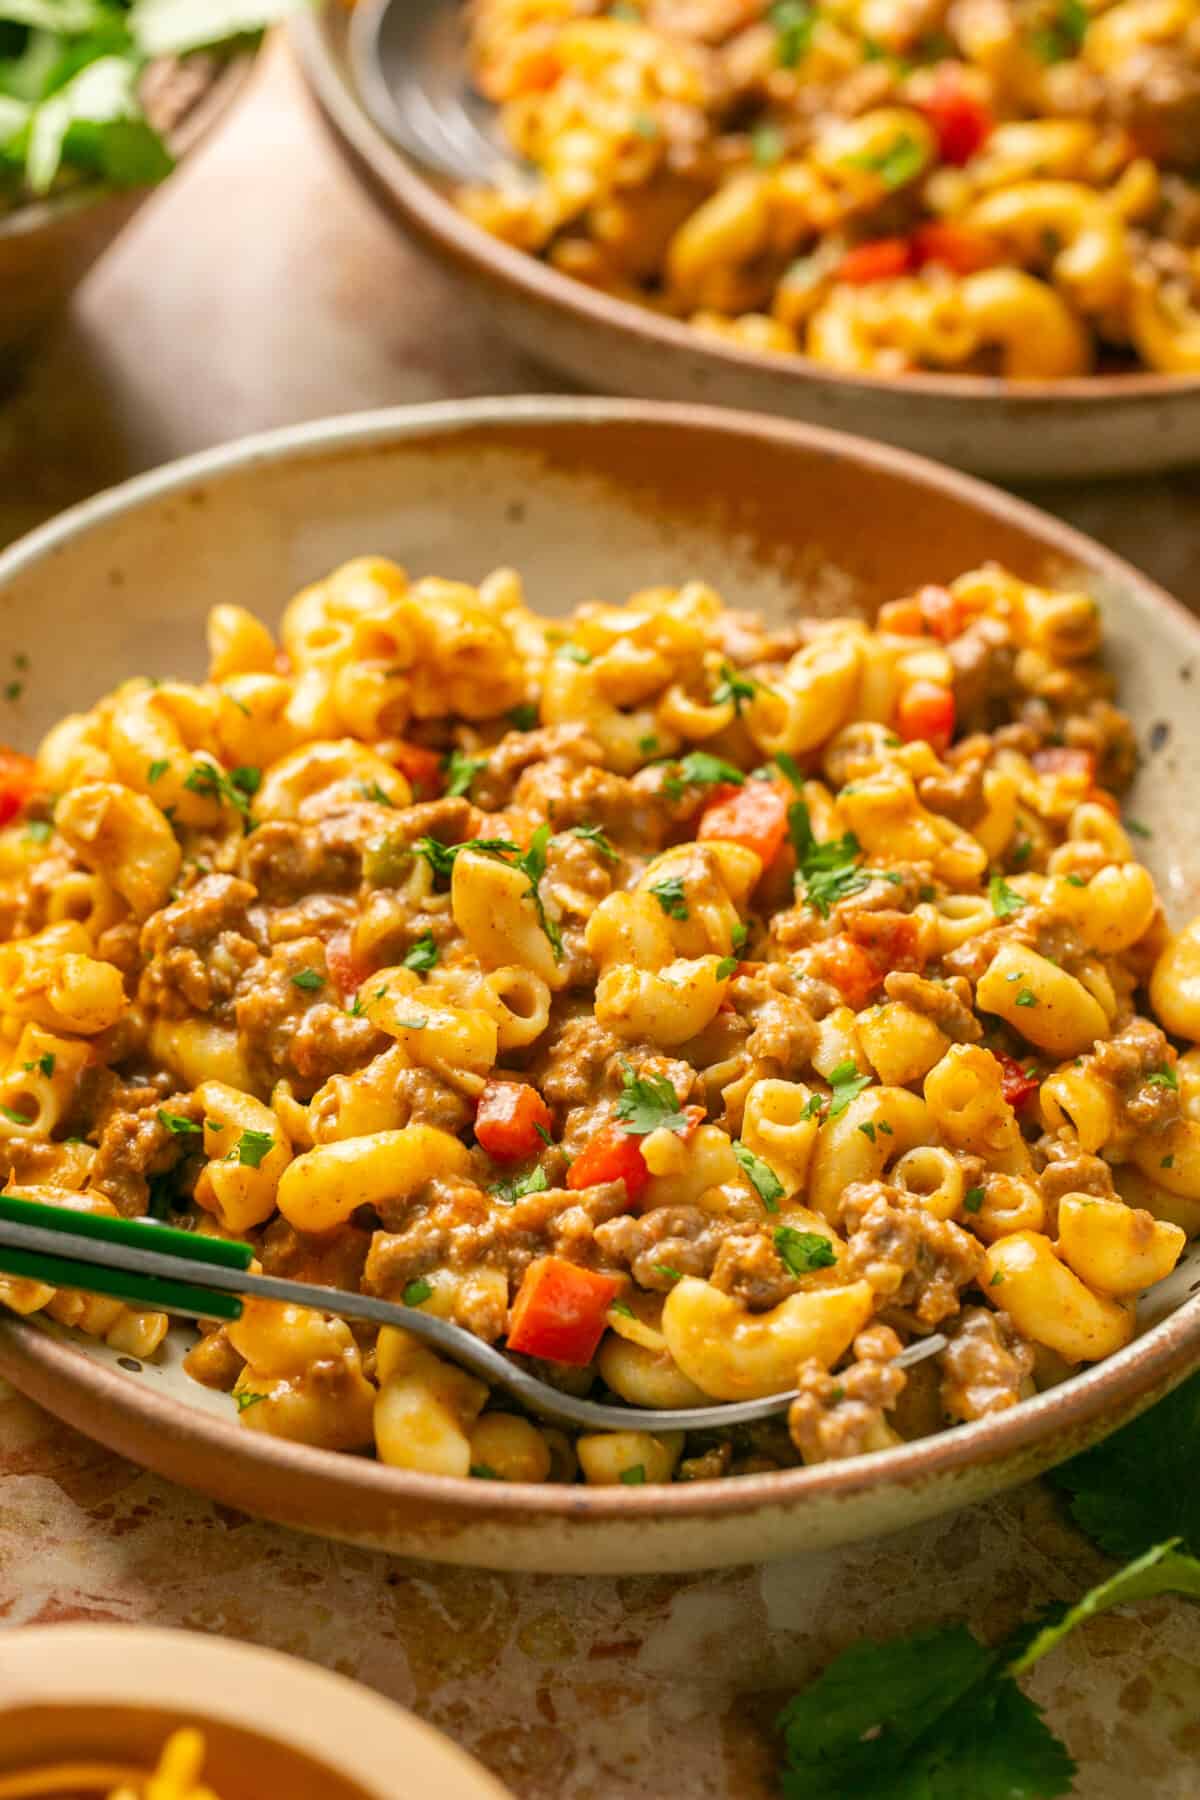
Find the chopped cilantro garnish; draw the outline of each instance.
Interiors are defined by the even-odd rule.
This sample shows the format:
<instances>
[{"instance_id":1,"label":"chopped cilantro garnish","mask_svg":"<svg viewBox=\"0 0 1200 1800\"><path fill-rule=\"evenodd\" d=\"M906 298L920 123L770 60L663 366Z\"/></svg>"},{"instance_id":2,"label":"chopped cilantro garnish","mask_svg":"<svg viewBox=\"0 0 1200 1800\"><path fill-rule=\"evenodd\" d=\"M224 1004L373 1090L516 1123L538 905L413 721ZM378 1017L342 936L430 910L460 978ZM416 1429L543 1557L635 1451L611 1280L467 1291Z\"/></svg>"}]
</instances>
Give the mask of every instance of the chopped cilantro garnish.
<instances>
[{"instance_id":1,"label":"chopped cilantro garnish","mask_svg":"<svg viewBox=\"0 0 1200 1800\"><path fill-rule=\"evenodd\" d=\"M414 1031L424 1031L428 1026L429 1021L427 1016L421 1017L396 1018L396 1024L399 1028Z\"/></svg>"},{"instance_id":2,"label":"chopped cilantro garnish","mask_svg":"<svg viewBox=\"0 0 1200 1800\"><path fill-rule=\"evenodd\" d=\"M615 863L619 860L618 853L601 827L595 824L585 823L571 828L570 834L590 844L605 861Z\"/></svg>"},{"instance_id":3,"label":"chopped cilantro garnish","mask_svg":"<svg viewBox=\"0 0 1200 1800\"><path fill-rule=\"evenodd\" d=\"M227 773L212 762L197 762L182 783L186 789L233 808L241 815L244 827L248 829L250 824L250 797L258 790L262 778L260 769L243 765Z\"/></svg>"},{"instance_id":4,"label":"chopped cilantro garnish","mask_svg":"<svg viewBox=\"0 0 1200 1800\"><path fill-rule=\"evenodd\" d=\"M446 778L445 794L449 797L468 796L474 779L486 765L486 758L472 756L463 750L454 748L443 761L442 767Z\"/></svg>"},{"instance_id":5,"label":"chopped cilantro garnish","mask_svg":"<svg viewBox=\"0 0 1200 1800\"><path fill-rule=\"evenodd\" d=\"M993 912L998 919L1007 919L1026 906L1024 898L1006 882L1002 876L997 874L992 877L989 883L988 893Z\"/></svg>"},{"instance_id":6,"label":"chopped cilantro garnish","mask_svg":"<svg viewBox=\"0 0 1200 1800\"><path fill-rule=\"evenodd\" d=\"M846 1061L836 1066L829 1078L831 1089L829 1118L833 1119L841 1114L858 1095L871 1085L873 1077L869 1075L860 1076L854 1062Z\"/></svg>"},{"instance_id":7,"label":"chopped cilantro garnish","mask_svg":"<svg viewBox=\"0 0 1200 1800\"><path fill-rule=\"evenodd\" d=\"M757 681L732 666L727 662L723 662L720 669L721 680L712 695L713 703L720 705L728 701L733 703L736 715L740 715L742 703L753 698L758 686ZM775 153L769 160L778 161L783 153L783 142L781 134L773 127L759 126L752 135L755 159L759 160L758 146L759 136L769 134L775 147Z\"/></svg>"},{"instance_id":8,"label":"chopped cilantro garnish","mask_svg":"<svg viewBox=\"0 0 1200 1800\"><path fill-rule=\"evenodd\" d=\"M864 1121L858 1125L857 1129L873 1143L876 1141L876 1127L873 1121Z\"/></svg>"},{"instance_id":9,"label":"chopped cilantro garnish","mask_svg":"<svg viewBox=\"0 0 1200 1800\"><path fill-rule=\"evenodd\" d=\"M426 971L436 966L439 959L439 949L431 930L426 930L412 945L403 959L403 967L416 971Z\"/></svg>"},{"instance_id":10,"label":"chopped cilantro garnish","mask_svg":"<svg viewBox=\"0 0 1200 1800\"><path fill-rule=\"evenodd\" d=\"M652 755L659 749L659 739L653 734L647 734L638 739L638 749L644 755Z\"/></svg>"},{"instance_id":11,"label":"chopped cilantro garnish","mask_svg":"<svg viewBox=\"0 0 1200 1800\"><path fill-rule=\"evenodd\" d=\"M485 1464L470 1464L469 1469L469 1476L474 1479L493 1480L501 1480L502 1478L494 1468Z\"/></svg>"},{"instance_id":12,"label":"chopped cilantro garnish","mask_svg":"<svg viewBox=\"0 0 1200 1800\"><path fill-rule=\"evenodd\" d=\"M769 168L782 161L786 153L787 141L784 132L775 124L765 121L754 126L750 135L751 156L755 165L761 168ZM727 694L723 696L714 693L714 700L732 697Z\"/></svg>"},{"instance_id":13,"label":"chopped cilantro garnish","mask_svg":"<svg viewBox=\"0 0 1200 1800\"><path fill-rule=\"evenodd\" d=\"M892 190L902 187L921 173L925 165L926 153L922 145L916 138L905 133L899 133L886 148L844 158L848 165L865 169L878 175L885 188Z\"/></svg>"},{"instance_id":14,"label":"chopped cilantro garnish","mask_svg":"<svg viewBox=\"0 0 1200 1800\"><path fill-rule=\"evenodd\" d=\"M828 1238L818 1233L800 1231L784 1224L774 1230L774 1242L779 1258L793 1275L800 1276L835 1264L837 1259L834 1247Z\"/></svg>"},{"instance_id":15,"label":"chopped cilantro garnish","mask_svg":"<svg viewBox=\"0 0 1200 1800\"><path fill-rule=\"evenodd\" d=\"M981 1210L985 1196L985 1189L981 1186L972 1186L965 1191L963 1203L964 1210L972 1214L977 1213Z\"/></svg>"},{"instance_id":16,"label":"chopped cilantro garnish","mask_svg":"<svg viewBox=\"0 0 1200 1800\"><path fill-rule=\"evenodd\" d=\"M1035 994L1029 988L1021 988L1015 998L1015 1005L1025 1008L1036 1006L1038 1002Z\"/></svg>"},{"instance_id":17,"label":"chopped cilantro garnish","mask_svg":"<svg viewBox=\"0 0 1200 1800\"><path fill-rule=\"evenodd\" d=\"M167 772L169 764L167 759L155 759L149 763L147 770L147 779L149 784L153 785Z\"/></svg>"},{"instance_id":18,"label":"chopped cilantro garnish","mask_svg":"<svg viewBox=\"0 0 1200 1800\"><path fill-rule=\"evenodd\" d=\"M38 844L44 844L48 842L53 834L54 827L51 820L37 819L28 822L24 835L28 841Z\"/></svg>"},{"instance_id":19,"label":"chopped cilantro garnish","mask_svg":"<svg viewBox=\"0 0 1200 1800\"><path fill-rule=\"evenodd\" d=\"M515 857L514 866L528 877L530 884L525 896L533 902L540 926L549 941L556 960L561 960L563 949L561 933L556 923L548 916L539 889L539 883L545 872L547 861L547 849L551 835L551 826L544 822L534 832L527 850Z\"/></svg>"},{"instance_id":20,"label":"chopped cilantro garnish","mask_svg":"<svg viewBox=\"0 0 1200 1800\"><path fill-rule=\"evenodd\" d=\"M454 863L460 853L466 850L505 856L518 854L519 846L510 840L481 838L471 839L452 845L446 845L434 836L422 836L412 846L412 853L428 862L435 875L448 878L452 875Z\"/></svg>"},{"instance_id":21,"label":"chopped cilantro garnish","mask_svg":"<svg viewBox=\"0 0 1200 1800\"><path fill-rule=\"evenodd\" d=\"M493 1185L489 1191L495 1198L508 1205L514 1204L518 1200L532 1194L545 1191L548 1187L548 1180L545 1170L539 1165L523 1176L508 1178Z\"/></svg>"},{"instance_id":22,"label":"chopped cilantro garnish","mask_svg":"<svg viewBox=\"0 0 1200 1800\"><path fill-rule=\"evenodd\" d=\"M1005 1277L1002 1271L997 1270L994 1274L989 1284L990 1287L996 1287L1004 1282Z\"/></svg>"},{"instance_id":23,"label":"chopped cilantro garnish","mask_svg":"<svg viewBox=\"0 0 1200 1800\"><path fill-rule=\"evenodd\" d=\"M785 68L796 68L809 49L815 21L814 9L808 0L777 0L768 10L768 18L776 33L776 52L778 65Z\"/></svg>"},{"instance_id":24,"label":"chopped cilantro garnish","mask_svg":"<svg viewBox=\"0 0 1200 1800\"><path fill-rule=\"evenodd\" d=\"M631 1319L636 1318L634 1311L625 1301L617 1299L613 1301L610 1306L609 1311Z\"/></svg>"},{"instance_id":25,"label":"chopped cilantro garnish","mask_svg":"<svg viewBox=\"0 0 1200 1800\"><path fill-rule=\"evenodd\" d=\"M43 1054L36 1059L24 1062L22 1066L25 1071L31 1071L36 1067L47 1077L53 1076L56 1062L55 1054L47 1052Z\"/></svg>"},{"instance_id":26,"label":"chopped cilantro garnish","mask_svg":"<svg viewBox=\"0 0 1200 1800\"><path fill-rule=\"evenodd\" d=\"M737 1139L732 1144L734 1156L762 1201L767 1211L775 1213L778 1209L778 1201L784 1196L785 1188L768 1164Z\"/></svg>"},{"instance_id":27,"label":"chopped cilantro garnish","mask_svg":"<svg viewBox=\"0 0 1200 1800\"><path fill-rule=\"evenodd\" d=\"M360 783L363 797L370 802L387 807L392 807L394 803L377 781Z\"/></svg>"},{"instance_id":28,"label":"chopped cilantro garnish","mask_svg":"<svg viewBox=\"0 0 1200 1800\"><path fill-rule=\"evenodd\" d=\"M1152 829L1136 818L1126 818L1123 822L1126 830L1134 835L1145 838L1150 838L1153 834Z\"/></svg>"},{"instance_id":29,"label":"chopped cilantro garnish","mask_svg":"<svg viewBox=\"0 0 1200 1800\"><path fill-rule=\"evenodd\" d=\"M265 1158L276 1144L276 1137L270 1131L244 1130L228 1159L257 1170Z\"/></svg>"},{"instance_id":30,"label":"chopped cilantro garnish","mask_svg":"<svg viewBox=\"0 0 1200 1800\"><path fill-rule=\"evenodd\" d=\"M201 1126L185 1116L172 1113L160 1108L157 1112L157 1117L160 1123L170 1132L174 1135L180 1135L201 1134Z\"/></svg>"},{"instance_id":31,"label":"chopped cilantro garnish","mask_svg":"<svg viewBox=\"0 0 1200 1800\"><path fill-rule=\"evenodd\" d=\"M719 960L715 973L718 980L725 980L732 976L738 965L738 958L731 956Z\"/></svg>"},{"instance_id":32,"label":"chopped cilantro garnish","mask_svg":"<svg viewBox=\"0 0 1200 1800\"><path fill-rule=\"evenodd\" d=\"M688 785L744 784L745 778L741 771L723 759L704 751L693 751L684 756L676 765L676 773L667 775L662 787L669 798L679 799Z\"/></svg>"},{"instance_id":33,"label":"chopped cilantro garnish","mask_svg":"<svg viewBox=\"0 0 1200 1800\"><path fill-rule=\"evenodd\" d=\"M581 665L589 665L593 659L591 653L581 646L574 644L564 644L559 649L557 654L561 657Z\"/></svg>"},{"instance_id":34,"label":"chopped cilantro garnish","mask_svg":"<svg viewBox=\"0 0 1200 1800\"><path fill-rule=\"evenodd\" d=\"M640 1463L628 1467L620 1471L619 1478L620 1482L625 1485L644 1485L647 1479L645 1466Z\"/></svg>"},{"instance_id":35,"label":"chopped cilantro garnish","mask_svg":"<svg viewBox=\"0 0 1200 1800\"><path fill-rule=\"evenodd\" d=\"M1174 1158L1173 1154L1169 1154L1160 1159L1160 1167L1167 1169L1173 1168L1174 1164Z\"/></svg>"},{"instance_id":36,"label":"chopped cilantro garnish","mask_svg":"<svg viewBox=\"0 0 1200 1800\"><path fill-rule=\"evenodd\" d=\"M1170 1066L1164 1066L1162 1069L1148 1074L1146 1078L1146 1084L1177 1090L1178 1084L1176 1070Z\"/></svg>"},{"instance_id":37,"label":"chopped cilantro garnish","mask_svg":"<svg viewBox=\"0 0 1200 1800\"><path fill-rule=\"evenodd\" d=\"M739 921L731 928L731 943L734 950L741 950L746 944L749 933L748 925Z\"/></svg>"},{"instance_id":38,"label":"chopped cilantro garnish","mask_svg":"<svg viewBox=\"0 0 1200 1800\"><path fill-rule=\"evenodd\" d=\"M1036 56L1045 63L1051 64L1076 57L1083 46L1090 15L1081 0L1060 0L1051 17L1030 34L1030 46Z\"/></svg>"},{"instance_id":39,"label":"chopped cilantro garnish","mask_svg":"<svg viewBox=\"0 0 1200 1800\"><path fill-rule=\"evenodd\" d=\"M656 897L664 914L685 922L689 917L686 901L683 877L679 876L665 878L658 883L652 884L649 891Z\"/></svg>"},{"instance_id":40,"label":"chopped cilantro garnish","mask_svg":"<svg viewBox=\"0 0 1200 1800\"><path fill-rule=\"evenodd\" d=\"M789 831L797 861L797 879L804 883L804 898L823 917L828 917L833 906L866 888L879 872L860 867L857 860L862 852L861 843L851 831L840 838L819 843L813 834L809 811L805 801L796 801L788 809Z\"/></svg>"},{"instance_id":41,"label":"chopped cilantro garnish","mask_svg":"<svg viewBox=\"0 0 1200 1800\"><path fill-rule=\"evenodd\" d=\"M629 1065L625 1065L622 1074L622 1091L616 1103L615 1114L625 1131L631 1135L643 1136L662 1127L679 1133L688 1127L688 1117L681 1107L674 1087L665 1075L637 1075Z\"/></svg>"},{"instance_id":42,"label":"chopped cilantro garnish","mask_svg":"<svg viewBox=\"0 0 1200 1800\"><path fill-rule=\"evenodd\" d=\"M794 757L786 752L777 752L773 759L776 765L790 783L798 792L803 790L805 778Z\"/></svg>"},{"instance_id":43,"label":"chopped cilantro garnish","mask_svg":"<svg viewBox=\"0 0 1200 1800\"><path fill-rule=\"evenodd\" d=\"M291 976L292 985L302 990L309 991L317 991L325 985L325 976L315 969L309 968L304 968Z\"/></svg>"},{"instance_id":44,"label":"chopped cilantro garnish","mask_svg":"<svg viewBox=\"0 0 1200 1800\"><path fill-rule=\"evenodd\" d=\"M1010 854L1011 860L1015 868L1022 868L1031 859L1033 852L1033 842L1028 838L1024 838L1015 845Z\"/></svg>"},{"instance_id":45,"label":"chopped cilantro garnish","mask_svg":"<svg viewBox=\"0 0 1200 1800\"><path fill-rule=\"evenodd\" d=\"M1081 876L1074 874L1068 874L1065 878L1067 884L1077 888L1085 888L1088 884Z\"/></svg>"},{"instance_id":46,"label":"chopped cilantro garnish","mask_svg":"<svg viewBox=\"0 0 1200 1800\"><path fill-rule=\"evenodd\" d=\"M11 1122L20 1126L29 1126L33 1124L36 1115L27 1116L15 1109L7 1106L0 1106L0 1113Z\"/></svg>"},{"instance_id":47,"label":"chopped cilantro garnish","mask_svg":"<svg viewBox=\"0 0 1200 1800\"><path fill-rule=\"evenodd\" d=\"M512 707L506 716L513 729L524 732L534 729L537 725L539 716L537 705L532 702L524 702Z\"/></svg>"},{"instance_id":48,"label":"chopped cilantro garnish","mask_svg":"<svg viewBox=\"0 0 1200 1800\"><path fill-rule=\"evenodd\" d=\"M239 1414L268 1398L267 1393L248 1390L235 1391L234 1398Z\"/></svg>"},{"instance_id":49,"label":"chopped cilantro garnish","mask_svg":"<svg viewBox=\"0 0 1200 1800\"><path fill-rule=\"evenodd\" d=\"M419 1306L432 1295L433 1289L429 1282L420 1278L408 1283L404 1288L402 1298L405 1305L411 1307Z\"/></svg>"},{"instance_id":50,"label":"chopped cilantro garnish","mask_svg":"<svg viewBox=\"0 0 1200 1800\"><path fill-rule=\"evenodd\" d=\"M655 1272L671 1280L677 1280L682 1279L682 1272L669 1265L658 1263L653 1263L650 1268Z\"/></svg>"},{"instance_id":51,"label":"chopped cilantro garnish","mask_svg":"<svg viewBox=\"0 0 1200 1800\"><path fill-rule=\"evenodd\" d=\"M818 1116L825 1104L825 1097L818 1093L812 1093L801 1113L801 1118L807 1120Z\"/></svg>"}]
</instances>

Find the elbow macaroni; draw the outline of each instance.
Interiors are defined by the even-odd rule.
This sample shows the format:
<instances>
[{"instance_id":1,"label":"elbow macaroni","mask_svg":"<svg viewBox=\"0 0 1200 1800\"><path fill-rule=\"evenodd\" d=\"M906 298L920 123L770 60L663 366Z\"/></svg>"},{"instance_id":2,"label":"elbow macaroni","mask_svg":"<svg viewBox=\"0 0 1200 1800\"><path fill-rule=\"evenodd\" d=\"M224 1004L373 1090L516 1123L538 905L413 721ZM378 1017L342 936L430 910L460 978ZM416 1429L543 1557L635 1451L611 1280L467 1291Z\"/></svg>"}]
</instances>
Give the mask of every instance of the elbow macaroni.
<instances>
[{"instance_id":1,"label":"elbow macaroni","mask_svg":"<svg viewBox=\"0 0 1200 1800\"><path fill-rule=\"evenodd\" d=\"M1200 1047L1200 925L1168 935L1152 876L1136 860L1110 793L1132 761L1126 722L1106 701L1095 603L988 567L891 602L876 622L802 620L772 633L698 582L580 606L570 621L539 618L510 570L469 588L364 557L298 594L275 635L233 601L213 611L207 683L129 684L49 734L31 774L26 819L0 829L0 865L13 929L0 946L0 1145L9 1193L76 1208L141 1210L250 1243L261 1265L330 1290L330 1312L256 1301L192 1352L195 1375L230 1392L243 1427L446 1477L632 1486L885 1447L899 1439L884 1411L852 1398L849 1426L724 1442L650 1429L568 1436L523 1417L402 1329L350 1326L337 1316L336 1288L357 1285L554 1364L567 1384L653 1413L792 1390L833 1418L894 1332L988 1330L988 1304L1043 1365L1094 1362L1130 1340L1138 1297L1169 1274L1200 1225L1200 1048L1177 1055L1137 995L1175 1036ZM934 153L919 109L882 107L847 127L814 162L727 187L660 233L680 282L712 306L727 294L731 245L766 256L839 218L869 219L894 156L916 192ZM1025 253L1035 226L1062 233L1052 266L1075 308L1111 307L1112 237L1086 198L1091 139L1062 133L1042 174L1026 140L1010 133L967 181L976 213ZM0 1301L152 1357L166 1317L10 1276ZM957 646L967 637L1000 650L1012 695L976 703ZM912 1403L899 1431L937 1428L929 1406ZM999 714L1040 722L1002 734Z\"/></svg>"}]
</instances>

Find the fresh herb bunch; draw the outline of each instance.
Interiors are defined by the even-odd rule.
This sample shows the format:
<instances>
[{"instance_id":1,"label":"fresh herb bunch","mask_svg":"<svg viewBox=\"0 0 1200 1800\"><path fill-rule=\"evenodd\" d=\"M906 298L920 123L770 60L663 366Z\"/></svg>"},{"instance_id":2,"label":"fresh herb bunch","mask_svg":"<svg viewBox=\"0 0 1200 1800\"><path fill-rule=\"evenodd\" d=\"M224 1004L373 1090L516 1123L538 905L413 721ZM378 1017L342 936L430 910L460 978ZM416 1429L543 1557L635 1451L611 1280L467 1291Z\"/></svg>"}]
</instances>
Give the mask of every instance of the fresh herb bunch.
<instances>
[{"instance_id":1,"label":"fresh herb bunch","mask_svg":"<svg viewBox=\"0 0 1200 1800\"><path fill-rule=\"evenodd\" d=\"M236 47L311 0L0 0L0 212L78 181L114 188L141 187L161 181L173 168L172 156L143 104L143 74L155 59Z\"/></svg>"},{"instance_id":2,"label":"fresh herb bunch","mask_svg":"<svg viewBox=\"0 0 1200 1800\"><path fill-rule=\"evenodd\" d=\"M813 1683L790 1702L779 1720L786 1750L780 1790L788 1800L966 1800L1055 1800L1070 1793L1076 1769L1073 1760L1018 1681L1080 1624L1112 1608L1168 1593L1200 1598L1200 1513L1193 1474L1200 1451L1200 1377L1195 1377L1141 1419L1055 1473L1053 1481L1070 1495L1072 1516L1105 1551L1130 1560L1069 1609L1056 1608L993 1647L983 1645L961 1624L933 1629L883 1643L859 1643L834 1659Z\"/></svg>"}]
</instances>

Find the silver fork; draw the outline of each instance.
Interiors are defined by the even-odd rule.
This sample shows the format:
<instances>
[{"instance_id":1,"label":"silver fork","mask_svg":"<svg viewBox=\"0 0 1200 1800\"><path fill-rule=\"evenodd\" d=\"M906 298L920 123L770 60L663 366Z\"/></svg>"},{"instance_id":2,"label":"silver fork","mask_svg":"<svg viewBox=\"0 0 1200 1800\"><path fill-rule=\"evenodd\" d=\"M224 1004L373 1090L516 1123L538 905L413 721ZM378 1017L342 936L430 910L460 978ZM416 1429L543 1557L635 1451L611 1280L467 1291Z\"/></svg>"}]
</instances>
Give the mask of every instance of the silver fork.
<instances>
[{"instance_id":1,"label":"silver fork","mask_svg":"<svg viewBox=\"0 0 1200 1800\"><path fill-rule=\"evenodd\" d=\"M71 1271L60 1278L63 1284L89 1291L113 1292L111 1277L139 1277L141 1306L155 1306L154 1296L140 1280L146 1277L213 1291L227 1298L253 1296L290 1302L339 1316L401 1327L467 1370L519 1400L529 1411L548 1423L591 1430L696 1430L728 1427L764 1419L784 1411L796 1396L795 1390L745 1401L692 1408L656 1410L604 1404L562 1393L465 1329L415 1308L362 1294L202 1263L192 1258L75 1235L64 1228L52 1229L0 1219L0 1270L24 1274L37 1257L71 1258ZM905 1369L946 1347L946 1337L937 1333L908 1347L894 1361ZM229 1318L229 1305L207 1311L200 1299L186 1307L175 1300L164 1301L162 1309L202 1318Z\"/></svg>"},{"instance_id":2,"label":"silver fork","mask_svg":"<svg viewBox=\"0 0 1200 1800\"><path fill-rule=\"evenodd\" d=\"M350 61L363 103L381 131L429 169L458 183L473 185L529 186L532 179L528 166L502 143L496 130L494 109L473 89L467 69L461 7L457 0L359 0L352 15L349 33Z\"/></svg>"}]
</instances>

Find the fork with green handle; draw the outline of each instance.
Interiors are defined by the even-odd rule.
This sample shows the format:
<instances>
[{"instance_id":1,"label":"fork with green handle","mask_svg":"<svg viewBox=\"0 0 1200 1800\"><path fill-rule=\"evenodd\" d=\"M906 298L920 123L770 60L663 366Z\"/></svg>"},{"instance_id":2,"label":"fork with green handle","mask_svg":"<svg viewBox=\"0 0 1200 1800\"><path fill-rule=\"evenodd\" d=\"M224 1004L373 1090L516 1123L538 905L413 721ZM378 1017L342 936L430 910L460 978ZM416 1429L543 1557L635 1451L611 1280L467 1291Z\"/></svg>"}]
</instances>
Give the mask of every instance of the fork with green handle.
<instances>
[{"instance_id":1,"label":"fork with green handle","mask_svg":"<svg viewBox=\"0 0 1200 1800\"><path fill-rule=\"evenodd\" d=\"M0 1273L118 1298L136 1306L210 1320L230 1321L241 1317L243 1298L259 1297L405 1329L461 1367L519 1400L529 1411L548 1423L592 1430L694 1430L727 1427L760 1420L786 1410L795 1391L738 1402L699 1407L653 1410L599 1403L562 1393L462 1327L413 1307L367 1295L249 1272L255 1252L249 1244L196 1234L146 1220L118 1218L75 1212L9 1194L0 1196ZM946 1339L936 1333L903 1350L895 1362L905 1368L944 1348Z\"/></svg>"}]
</instances>

